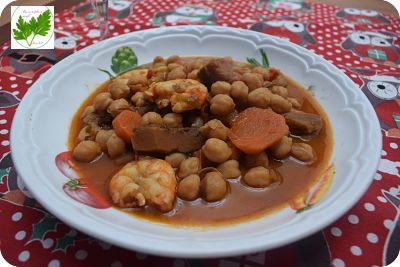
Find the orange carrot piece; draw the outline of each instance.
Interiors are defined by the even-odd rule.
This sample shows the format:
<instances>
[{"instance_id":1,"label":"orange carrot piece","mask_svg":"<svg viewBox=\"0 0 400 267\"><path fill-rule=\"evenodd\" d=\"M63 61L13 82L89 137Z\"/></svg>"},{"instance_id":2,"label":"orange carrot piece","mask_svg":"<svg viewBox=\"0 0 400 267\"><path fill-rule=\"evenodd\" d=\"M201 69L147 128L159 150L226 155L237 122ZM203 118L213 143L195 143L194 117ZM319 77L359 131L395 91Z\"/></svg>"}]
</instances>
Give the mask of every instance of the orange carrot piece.
<instances>
[{"instance_id":1,"label":"orange carrot piece","mask_svg":"<svg viewBox=\"0 0 400 267\"><path fill-rule=\"evenodd\" d=\"M114 118L113 123L112 121L113 128L116 134L125 141L129 143L131 142L131 138L133 134L133 129L137 127L142 123L142 119L141 115L137 112L135 112L128 110L124 110Z\"/></svg>"},{"instance_id":2,"label":"orange carrot piece","mask_svg":"<svg viewBox=\"0 0 400 267\"><path fill-rule=\"evenodd\" d=\"M240 113L233 123L228 135L233 144L242 151L248 154L256 154L261 152L281 139L285 135L287 134L289 130L287 125L286 125L284 117L270 110L251 107Z\"/></svg>"}]
</instances>

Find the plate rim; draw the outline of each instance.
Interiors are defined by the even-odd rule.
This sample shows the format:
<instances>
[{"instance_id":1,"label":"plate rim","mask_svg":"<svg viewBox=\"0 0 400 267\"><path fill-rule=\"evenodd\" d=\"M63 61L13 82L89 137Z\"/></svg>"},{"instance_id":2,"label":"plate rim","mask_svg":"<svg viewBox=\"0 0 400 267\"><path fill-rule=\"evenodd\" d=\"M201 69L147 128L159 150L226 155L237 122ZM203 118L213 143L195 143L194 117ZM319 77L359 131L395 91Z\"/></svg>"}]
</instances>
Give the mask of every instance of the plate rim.
<instances>
[{"instance_id":1,"label":"plate rim","mask_svg":"<svg viewBox=\"0 0 400 267\"><path fill-rule=\"evenodd\" d=\"M104 240L114 245L150 254L170 257L205 258L220 257L238 255L275 248L298 240L321 230L339 218L355 205L365 193L373 180L373 176L378 168L379 161L381 157L380 153L377 153L371 162L375 162L375 166L372 166L371 177L367 177L370 183L365 183L363 188L361 188L356 195L348 205L332 216L322 222L316 223L312 229L308 228L304 230L299 234L287 237L272 244L242 247L238 245L236 248L225 251L215 250L216 251L209 250L205 253L202 251L194 251L181 253L167 247L163 249L152 247L147 247L123 240L117 240L111 236L103 233L92 228L75 222L72 218L64 214L55 207L52 206L39 195L32 191L31 192L38 201L52 214L68 225L91 236ZM326 60L305 48L274 36L248 30L242 29L219 26L205 26L190 25L186 26L176 26L147 29L117 36L94 44L86 47L75 53L84 55L84 53L114 40L125 38L139 34L143 32L156 32L166 34L171 33L181 33L186 30L197 29L210 29L216 33L219 31L225 31L240 34L250 34L258 35L259 38L265 38L274 39L294 47L304 53L319 57L322 62L330 67L330 71L334 70L333 74L338 74L346 83L351 84L355 88L359 88L349 77L344 74L335 66ZM16 131L19 121L24 118L24 108L28 102L28 98L36 92L31 88L38 84L48 76L51 70L47 70L27 91L15 112L10 131L10 144L11 152L20 151L15 147L18 147L18 143ZM381 130L377 116L371 105L365 95L359 90L356 94L364 98L368 103L367 108L371 111L374 127L379 137L377 143L377 151L382 150L382 141ZM10 154L18 173L27 185L30 184L29 174L18 172L23 169L24 162L17 157L19 152ZM59 64L64 61L73 60L72 56L64 59L57 64Z\"/></svg>"}]
</instances>

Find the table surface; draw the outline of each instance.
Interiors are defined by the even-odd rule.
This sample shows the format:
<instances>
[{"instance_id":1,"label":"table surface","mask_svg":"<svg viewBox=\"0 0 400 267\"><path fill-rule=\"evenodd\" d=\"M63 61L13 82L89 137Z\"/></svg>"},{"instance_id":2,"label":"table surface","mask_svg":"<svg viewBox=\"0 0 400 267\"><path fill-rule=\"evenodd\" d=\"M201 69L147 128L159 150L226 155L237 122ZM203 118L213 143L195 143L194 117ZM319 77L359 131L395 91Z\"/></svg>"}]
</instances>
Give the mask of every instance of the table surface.
<instances>
[{"instance_id":1,"label":"table surface","mask_svg":"<svg viewBox=\"0 0 400 267\"><path fill-rule=\"evenodd\" d=\"M176 17L187 23L192 18L173 16L166 22L159 11L172 11L179 5L205 5L217 13L216 17L201 18L203 23L248 29L258 23L260 31L277 36L283 36L330 61L352 79L368 97L380 120L383 138L382 159L372 184L367 192L353 208L331 225L307 238L274 250L223 259L203 260L170 259L146 255L118 248L75 231L41 208L29 193L18 176L11 160L9 136L12 119L19 102L35 80L59 60L99 40L97 28L89 17L90 9L73 14L74 6L64 11L56 4L56 38L58 46L53 50L11 50L7 41L0 48L0 229L7 229L0 232L1 250L4 257L13 264L19 266L162 266L323 266L380 266L393 260L397 255L400 248L400 152L400 21L398 17L378 13L371 17L345 15L342 7L323 4L308 3L296 4L297 9L284 9L278 0L169 0L142 0L137 2L124 13L112 12L112 16L126 16L109 20L112 37L134 31L175 24ZM271 26L266 23L266 19L304 23L304 31L300 35L282 26ZM354 31L378 42L366 45L356 43L351 37ZM397 89L399 95L388 98ZM90 7L88 2L78 6Z\"/></svg>"},{"instance_id":2,"label":"table surface","mask_svg":"<svg viewBox=\"0 0 400 267\"><path fill-rule=\"evenodd\" d=\"M59 11L83 1L81 0L70 0L66 1L60 0L18 0L12 3L7 6L1 15L0 22L0 45L10 38L10 27L9 23L10 19L10 6L15 5L48 5L55 5L55 12ZM381 0L319 0L311 0L310 2L331 4L343 7L350 7L362 9L369 9L377 11L395 16L399 16L399 14L395 8L389 3L385 1Z\"/></svg>"}]
</instances>

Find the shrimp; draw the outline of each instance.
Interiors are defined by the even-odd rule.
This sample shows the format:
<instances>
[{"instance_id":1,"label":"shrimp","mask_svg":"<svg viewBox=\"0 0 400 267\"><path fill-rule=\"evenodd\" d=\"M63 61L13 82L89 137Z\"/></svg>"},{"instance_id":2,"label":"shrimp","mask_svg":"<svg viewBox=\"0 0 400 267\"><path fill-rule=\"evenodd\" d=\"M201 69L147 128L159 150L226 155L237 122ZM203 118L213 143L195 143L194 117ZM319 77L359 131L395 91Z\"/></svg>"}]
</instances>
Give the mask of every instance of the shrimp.
<instances>
[{"instance_id":1,"label":"shrimp","mask_svg":"<svg viewBox=\"0 0 400 267\"><path fill-rule=\"evenodd\" d=\"M159 108L163 108L171 104L172 111L176 113L180 113L189 110L196 109L200 109L203 104L205 103L208 92L207 88L202 84L196 80L188 79L175 79L175 80L153 83L150 87L145 93L146 98L149 100L154 100Z\"/></svg>"},{"instance_id":2,"label":"shrimp","mask_svg":"<svg viewBox=\"0 0 400 267\"><path fill-rule=\"evenodd\" d=\"M142 207L147 204L156 208L165 213L173 208L176 195L176 179L174 170L168 162L158 159L142 159L144 160L134 161L127 164L112 177L109 186L109 193L114 204L120 208Z\"/></svg>"},{"instance_id":3,"label":"shrimp","mask_svg":"<svg viewBox=\"0 0 400 267\"><path fill-rule=\"evenodd\" d=\"M130 78L132 78L135 76L140 75L147 78L148 73L148 69L136 69L129 71L118 76L113 80L118 81L120 81L126 84Z\"/></svg>"}]
</instances>

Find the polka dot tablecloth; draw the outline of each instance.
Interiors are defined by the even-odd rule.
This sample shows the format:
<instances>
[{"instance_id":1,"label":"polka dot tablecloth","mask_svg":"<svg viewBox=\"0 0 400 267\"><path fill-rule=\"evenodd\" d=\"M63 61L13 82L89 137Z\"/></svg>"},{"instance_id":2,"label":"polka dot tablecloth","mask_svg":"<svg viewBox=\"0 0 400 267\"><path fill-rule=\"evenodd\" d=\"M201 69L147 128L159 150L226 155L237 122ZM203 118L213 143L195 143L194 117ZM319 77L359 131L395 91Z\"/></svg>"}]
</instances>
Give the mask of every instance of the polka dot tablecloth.
<instances>
[{"instance_id":1,"label":"polka dot tablecloth","mask_svg":"<svg viewBox=\"0 0 400 267\"><path fill-rule=\"evenodd\" d=\"M110 31L112 36L155 27L186 24L203 24L245 28L278 36L303 46L333 63L354 81L370 100L380 120L383 138L382 158L372 184L367 193L349 212L326 229L298 242L273 250L247 255L222 259L196 260L162 258L122 249L92 238L70 228L47 212L34 200L18 176L11 160L9 136L11 123L18 104L33 82L54 64L78 50L98 41L99 34L90 5L85 2L55 15L55 30L56 37L54 50L10 50L8 41L0 49L0 143L0 230L1 253L11 264L19 266L110 266L114 267L127 266L337 266L381 266L394 260L399 251L400 243L399 211L400 207L400 96L400 20L371 10L344 9L323 4L313 4L299 1L263 0L242 1L238 0L213 0L171 1L153 0L134 1L116 0L110 2Z\"/></svg>"}]
</instances>

